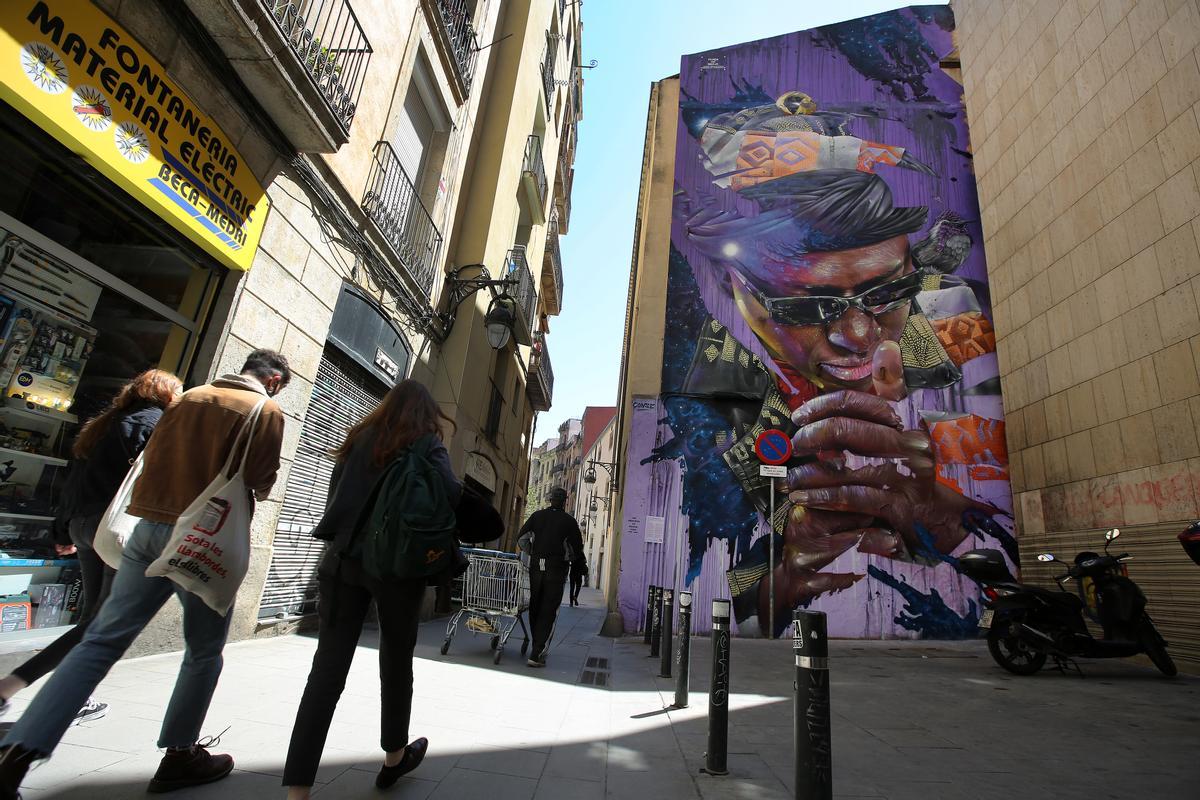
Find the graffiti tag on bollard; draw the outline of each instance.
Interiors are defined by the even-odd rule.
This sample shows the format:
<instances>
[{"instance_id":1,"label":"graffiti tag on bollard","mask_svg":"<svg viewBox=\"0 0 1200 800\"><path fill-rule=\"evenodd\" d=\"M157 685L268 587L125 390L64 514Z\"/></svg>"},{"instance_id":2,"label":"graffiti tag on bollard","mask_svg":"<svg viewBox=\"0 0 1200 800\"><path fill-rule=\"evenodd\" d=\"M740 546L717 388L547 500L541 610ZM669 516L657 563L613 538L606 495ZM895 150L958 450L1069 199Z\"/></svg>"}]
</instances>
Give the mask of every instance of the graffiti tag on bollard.
<instances>
[{"instance_id":1,"label":"graffiti tag on bollard","mask_svg":"<svg viewBox=\"0 0 1200 800\"><path fill-rule=\"evenodd\" d=\"M794 614L793 648L795 656L794 746L795 800L832 800L832 766L830 694L828 664L827 620L823 612L796 610Z\"/></svg>"},{"instance_id":2,"label":"graffiti tag on bollard","mask_svg":"<svg viewBox=\"0 0 1200 800\"><path fill-rule=\"evenodd\" d=\"M730 620L731 604L729 600L715 599L712 606L712 676L710 690L708 716L709 723L706 765L701 771L714 776L727 775L728 708L731 650L731 639Z\"/></svg>"},{"instance_id":3,"label":"graffiti tag on bollard","mask_svg":"<svg viewBox=\"0 0 1200 800\"><path fill-rule=\"evenodd\" d=\"M679 645L676 658L676 666L677 670L674 708L687 708L689 700L690 656L690 641L692 593L688 591L680 591L679 597L680 634Z\"/></svg>"},{"instance_id":4,"label":"graffiti tag on bollard","mask_svg":"<svg viewBox=\"0 0 1200 800\"><path fill-rule=\"evenodd\" d=\"M663 592L661 607L662 622L661 627L661 640L660 644L661 658L659 677L672 678L673 638L674 596L674 590L666 588Z\"/></svg>"}]
</instances>

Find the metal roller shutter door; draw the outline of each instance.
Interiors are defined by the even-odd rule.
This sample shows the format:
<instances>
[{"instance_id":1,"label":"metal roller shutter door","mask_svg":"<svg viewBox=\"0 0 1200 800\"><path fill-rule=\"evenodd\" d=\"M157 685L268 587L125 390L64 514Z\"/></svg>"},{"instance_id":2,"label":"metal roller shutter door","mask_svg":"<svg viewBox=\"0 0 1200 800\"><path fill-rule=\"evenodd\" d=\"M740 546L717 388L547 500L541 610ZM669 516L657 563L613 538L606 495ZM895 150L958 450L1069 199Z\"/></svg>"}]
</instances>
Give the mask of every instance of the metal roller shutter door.
<instances>
[{"instance_id":1,"label":"metal roller shutter door","mask_svg":"<svg viewBox=\"0 0 1200 800\"><path fill-rule=\"evenodd\" d=\"M326 543L311 537L311 532L323 514L334 463L328 454L343 441L346 431L376 407L387 391L383 384L334 347L327 345L321 360L295 457L290 470L274 541L272 558L260 605L259 619L267 619L305 614L316 610L316 570Z\"/></svg>"}]
</instances>

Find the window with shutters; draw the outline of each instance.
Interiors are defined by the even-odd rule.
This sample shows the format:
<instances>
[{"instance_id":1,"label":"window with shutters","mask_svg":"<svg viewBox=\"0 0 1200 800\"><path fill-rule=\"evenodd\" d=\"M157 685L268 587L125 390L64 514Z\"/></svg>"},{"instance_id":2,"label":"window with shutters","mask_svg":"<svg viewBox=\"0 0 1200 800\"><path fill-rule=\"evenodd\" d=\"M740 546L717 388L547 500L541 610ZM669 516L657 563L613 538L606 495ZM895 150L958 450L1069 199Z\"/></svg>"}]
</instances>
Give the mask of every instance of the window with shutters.
<instances>
[{"instance_id":1,"label":"window with shutters","mask_svg":"<svg viewBox=\"0 0 1200 800\"><path fill-rule=\"evenodd\" d=\"M280 618L310 613L315 610L317 593L316 571L326 543L311 537L311 532L323 515L334 464L330 453L343 442L347 430L375 409L387 391L383 384L335 347L327 345L321 361L294 459L287 477L287 484L274 540L272 558L259 609L259 619Z\"/></svg>"}]
</instances>

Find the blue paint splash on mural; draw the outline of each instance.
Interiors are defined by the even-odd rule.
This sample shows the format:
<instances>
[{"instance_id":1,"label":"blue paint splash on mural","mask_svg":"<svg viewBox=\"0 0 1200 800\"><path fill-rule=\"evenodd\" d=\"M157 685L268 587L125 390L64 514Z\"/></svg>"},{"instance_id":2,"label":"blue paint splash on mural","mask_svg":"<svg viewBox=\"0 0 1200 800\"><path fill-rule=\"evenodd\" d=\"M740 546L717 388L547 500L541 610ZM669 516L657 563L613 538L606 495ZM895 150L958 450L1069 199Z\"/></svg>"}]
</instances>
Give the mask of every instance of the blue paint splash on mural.
<instances>
[{"instance_id":1,"label":"blue paint splash on mural","mask_svg":"<svg viewBox=\"0 0 1200 800\"><path fill-rule=\"evenodd\" d=\"M901 101L930 99L930 93L924 79L938 63L939 56L928 43L914 20L901 13L870 16L816 29L812 35L815 43L837 50L862 75L886 87L896 99ZM953 18L948 8L940 12L936 9L923 8L914 10L920 22L933 21L945 30L953 29Z\"/></svg>"},{"instance_id":2,"label":"blue paint splash on mural","mask_svg":"<svg viewBox=\"0 0 1200 800\"><path fill-rule=\"evenodd\" d=\"M759 517L738 484L728 479L728 467L712 443L719 432L729 430L726 421L708 401L680 396L664 398L667 415L666 420L675 434L673 438L654 450L643 464L669 459L682 459L684 465L682 510L690 519L688 564L686 582L690 582L700 575L704 554L712 540L725 541L729 547L743 550L748 547Z\"/></svg>"},{"instance_id":3,"label":"blue paint splash on mural","mask_svg":"<svg viewBox=\"0 0 1200 800\"><path fill-rule=\"evenodd\" d=\"M694 398L678 395L667 395L663 398L667 423L675 436L655 449L643 464L669 460L683 460L683 511L690 519L687 583L699 576L704 555L713 539L726 542L730 550L745 551L757 527L758 513L737 482L729 479L728 468L719 449L713 446L720 433L729 431L728 422L710 398ZM664 334L663 386L683 386L696 346L695 332L706 320L703 302L691 268L681 252L671 247L668 277L668 295L677 299L666 319Z\"/></svg>"},{"instance_id":4,"label":"blue paint splash on mural","mask_svg":"<svg viewBox=\"0 0 1200 800\"><path fill-rule=\"evenodd\" d=\"M868 574L901 594L905 600L904 608L894 619L895 623L906 629L920 633L923 638L957 639L974 638L978 635L978 605L969 598L967 615L960 615L948 607L936 589L931 587L928 594L921 592L906 581L873 565L868 565Z\"/></svg>"}]
</instances>

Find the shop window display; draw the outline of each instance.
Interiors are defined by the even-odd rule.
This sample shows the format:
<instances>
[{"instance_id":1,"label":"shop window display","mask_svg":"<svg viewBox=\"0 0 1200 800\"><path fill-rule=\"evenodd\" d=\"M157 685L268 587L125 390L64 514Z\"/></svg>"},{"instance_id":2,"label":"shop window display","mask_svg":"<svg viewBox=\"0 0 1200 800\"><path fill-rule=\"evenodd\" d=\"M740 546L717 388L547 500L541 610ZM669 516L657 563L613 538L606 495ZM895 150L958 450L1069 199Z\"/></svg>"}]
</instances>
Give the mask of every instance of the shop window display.
<instances>
[{"instance_id":1,"label":"shop window display","mask_svg":"<svg viewBox=\"0 0 1200 800\"><path fill-rule=\"evenodd\" d=\"M124 383L149 367L172 371L185 380L206 319L225 271L75 155L0 102L0 159L7 179L0 183L0 408L0 653L28 649L54 638L74 618L79 582L75 559L56 556L52 532L71 447L80 423L102 410Z\"/></svg>"}]
</instances>

